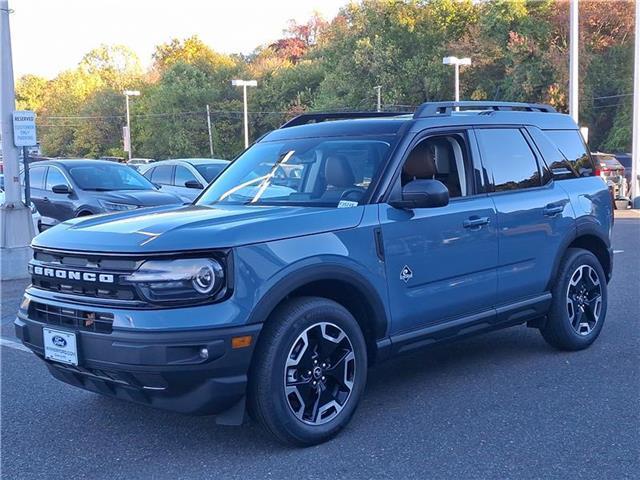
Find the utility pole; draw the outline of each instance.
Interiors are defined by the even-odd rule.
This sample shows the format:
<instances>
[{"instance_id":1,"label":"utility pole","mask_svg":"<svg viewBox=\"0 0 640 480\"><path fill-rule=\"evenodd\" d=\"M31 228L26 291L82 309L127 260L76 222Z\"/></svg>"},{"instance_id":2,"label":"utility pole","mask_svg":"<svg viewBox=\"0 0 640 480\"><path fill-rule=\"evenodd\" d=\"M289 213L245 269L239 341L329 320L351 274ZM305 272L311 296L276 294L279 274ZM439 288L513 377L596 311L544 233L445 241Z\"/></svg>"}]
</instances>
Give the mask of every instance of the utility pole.
<instances>
[{"instance_id":1,"label":"utility pole","mask_svg":"<svg viewBox=\"0 0 640 480\"><path fill-rule=\"evenodd\" d=\"M377 90L377 112L381 112L382 111L381 104L381 90L382 86L380 85L376 86L375 85L374 89Z\"/></svg>"},{"instance_id":2,"label":"utility pole","mask_svg":"<svg viewBox=\"0 0 640 480\"><path fill-rule=\"evenodd\" d=\"M13 124L13 112L15 108L15 95L9 17L11 11L8 4L8 0L0 0L0 118L4 177L5 175L5 201L0 207L0 253L2 260L2 268L0 274L2 280L21 278L28 278L27 265L31 257L30 243L34 235L34 230L31 211L22 201L20 179L19 149L14 145Z\"/></svg>"},{"instance_id":3,"label":"utility pole","mask_svg":"<svg viewBox=\"0 0 640 480\"><path fill-rule=\"evenodd\" d=\"M634 56L633 105L632 147L632 174L631 199L633 208L640 208L640 1L636 0L635 17L635 51Z\"/></svg>"},{"instance_id":4,"label":"utility pole","mask_svg":"<svg viewBox=\"0 0 640 480\"><path fill-rule=\"evenodd\" d=\"M242 80L236 79L232 81L232 85L237 86L242 86L243 88L244 119L244 134L245 150L249 146L248 123L247 95L247 87L257 87L257 80Z\"/></svg>"},{"instance_id":5,"label":"utility pole","mask_svg":"<svg viewBox=\"0 0 640 480\"><path fill-rule=\"evenodd\" d=\"M214 156L213 146L212 129L210 115L210 107L207 103L206 108L207 119L208 135L209 140L210 154L211 158L215 157Z\"/></svg>"},{"instance_id":6,"label":"utility pole","mask_svg":"<svg viewBox=\"0 0 640 480\"><path fill-rule=\"evenodd\" d=\"M126 90L122 93L125 95L126 113L126 119L125 146L128 151L128 157L130 161L132 157L131 129L130 124L130 117L129 96L139 96L140 92L136 90Z\"/></svg>"},{"instance_id":7,"label":"utility pole","mask_svg":"<svg viewBox=\"0 0 640 480\"><path fill-rule=\"evenodd\" d=\"M570 89L569 102L569 113L577 125L579 118L579 30L579 0L570 0L570 59L569 57L570 68L569 91Z\"/></svg>"}]
</instances>

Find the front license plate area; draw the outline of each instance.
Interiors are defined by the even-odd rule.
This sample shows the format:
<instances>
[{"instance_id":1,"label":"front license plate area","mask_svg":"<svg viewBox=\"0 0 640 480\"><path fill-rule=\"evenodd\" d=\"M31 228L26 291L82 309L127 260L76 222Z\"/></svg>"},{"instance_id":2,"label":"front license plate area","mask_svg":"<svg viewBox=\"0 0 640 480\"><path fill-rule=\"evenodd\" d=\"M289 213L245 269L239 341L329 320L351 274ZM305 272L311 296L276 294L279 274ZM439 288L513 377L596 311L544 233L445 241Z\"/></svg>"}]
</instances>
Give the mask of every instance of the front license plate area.
<instances>
[{"instance_id":1,"label":"front license plate area","mask_svg":"<svg viewBox=\"0 0 640 480\"><path fill-rule=\"evenodd\" d=\"M75 333L47 328L43 328L43 338L45 358L54 361L70 365L78 366L78 361L76 335Z\"/></svg>"}]
</instances>

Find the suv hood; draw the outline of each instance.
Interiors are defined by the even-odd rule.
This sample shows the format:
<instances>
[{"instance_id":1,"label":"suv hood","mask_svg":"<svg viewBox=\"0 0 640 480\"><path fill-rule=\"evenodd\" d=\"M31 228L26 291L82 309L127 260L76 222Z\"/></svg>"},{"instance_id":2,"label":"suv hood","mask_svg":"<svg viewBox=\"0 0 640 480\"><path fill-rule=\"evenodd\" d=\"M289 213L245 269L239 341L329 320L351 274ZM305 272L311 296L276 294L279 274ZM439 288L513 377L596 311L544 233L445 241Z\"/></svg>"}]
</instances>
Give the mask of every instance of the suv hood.
<instances>
[{"instance_id":1,"label":"suv hood","mask_svg":"<svg viewBox=\"0 0 640 480\"><path fill-rule=\"evenodd\" d=\"M141 206L145 207L147 206L168 205L172 204L174 205L183 203L180 198L172 194L155 190L119 190L117 191L99 192L97 197L101 200L116 203Z\"/></svg>"},{"instance_id":2,"label":"suv hood","mask_svg":"<svg viewBox=\"0 0 640 480\"><path fill-rule=\"evenodd\" d=\"M62 223L38 235L31 244L36 247L81 251L127 253L168 252L232 247L245 244L257 243L356 227L361 220L364 212L364 207L346 208L324 208L280 206L197 206L191 205L179 208L166 206L97 216L76 218Z\"/></svg>"}]
</instances>

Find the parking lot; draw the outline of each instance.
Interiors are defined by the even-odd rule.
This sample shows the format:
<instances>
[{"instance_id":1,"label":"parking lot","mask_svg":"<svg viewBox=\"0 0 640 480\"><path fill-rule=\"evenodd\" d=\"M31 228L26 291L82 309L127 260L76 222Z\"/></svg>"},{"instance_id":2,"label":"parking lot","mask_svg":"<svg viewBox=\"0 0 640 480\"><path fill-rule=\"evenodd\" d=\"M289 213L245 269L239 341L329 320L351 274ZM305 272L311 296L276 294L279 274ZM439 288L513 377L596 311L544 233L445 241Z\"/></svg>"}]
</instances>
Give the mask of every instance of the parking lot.
<instances>
[{"instance_id":1,"label":"parking lot","mask_svg":"<svg viewBox=\"0 0 640 480\"><path fill-rule=\"evenodd\" d=\"M332 442L304 450L281 447L252 422L240 427L222 427L209 417L188 417L109 399L70 387L51 378L42 363L14 343L12 322L25 282L4 282L2 286L2 477L8 479L65 478L453 478L638 478L640 449L640 351L639 347L640 275L640 218L617 218L614 230L615 265L606 324L599 340L589 350L564 354L548 347L536 330L519 327L395 359L371 369L366 395L350 426Z\"/></svg>"}]
</instances>

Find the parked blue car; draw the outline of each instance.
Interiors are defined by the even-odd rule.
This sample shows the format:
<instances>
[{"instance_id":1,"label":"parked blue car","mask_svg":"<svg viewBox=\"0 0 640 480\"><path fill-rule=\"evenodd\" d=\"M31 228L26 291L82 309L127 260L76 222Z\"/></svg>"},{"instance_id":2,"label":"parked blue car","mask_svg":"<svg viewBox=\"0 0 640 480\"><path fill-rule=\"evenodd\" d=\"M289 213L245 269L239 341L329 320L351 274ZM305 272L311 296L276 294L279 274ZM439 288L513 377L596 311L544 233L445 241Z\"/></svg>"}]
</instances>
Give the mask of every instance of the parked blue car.
<instances>
[{"instance_id":1,"label":"parked blue car","mask_svg":"<svg viewBox=\"0 0 640 480\"><path fill-rule=\"evenodd\" d=\"M37 236L33 243L32 278L15 322L17 334L59 380L94 392L183 413L217 414L219 423L239 424L247 411L280 440L303 447L328 440L349 422L364 392L368 365L422 347L523 323L539 329L547 343L564 350L586 349L600 335L607 309L607 285L612 273L612 202L605 183L594 175L594 166L574 121L546 105L492 102L425 103L412 115L373 113L305 114L268 134L237 158L193 205L128 211L108 216L72 219Z\"/></svg>"}]
</instances>

